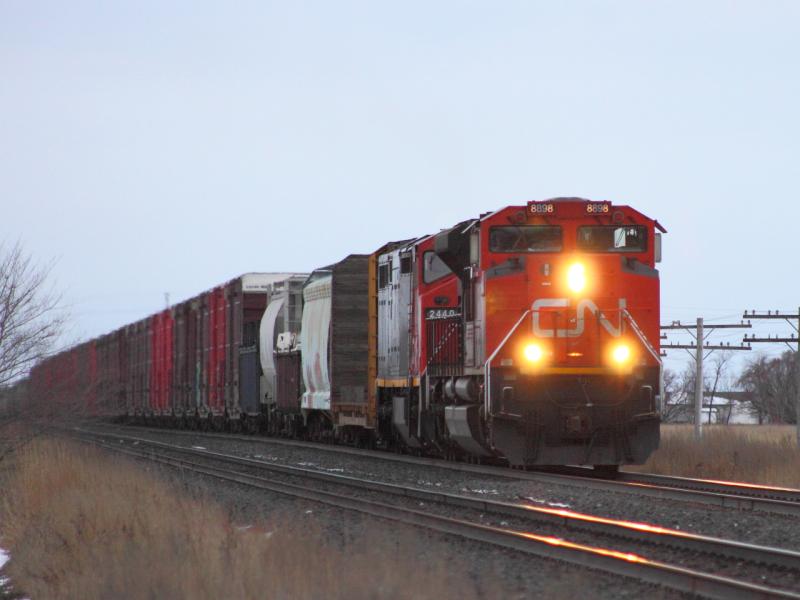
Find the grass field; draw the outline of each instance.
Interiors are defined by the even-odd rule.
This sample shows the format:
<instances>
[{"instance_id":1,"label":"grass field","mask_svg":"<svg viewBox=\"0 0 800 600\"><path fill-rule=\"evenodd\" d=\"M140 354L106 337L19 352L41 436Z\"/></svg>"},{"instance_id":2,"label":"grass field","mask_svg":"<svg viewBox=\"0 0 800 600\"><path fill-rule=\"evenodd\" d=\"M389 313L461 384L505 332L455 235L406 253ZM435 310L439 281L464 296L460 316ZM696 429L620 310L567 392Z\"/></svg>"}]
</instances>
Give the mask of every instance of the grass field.
<instances>
[{"instance_id":1,"label":"grass field","mask_svg":"<svg viewBox=\"0 0 800 600\"><path fill-rule=\"evenodd\" d=\"M387 598L456 597L468 600L478 595L468 575L462 572L457 556L432 555L415 536L399 529L391 539L375 539L356 534L334 544L316 522L299 511L248 527L232 522L225 510L208 497L194 497L139 465L78 445L57 441L36 441L15 452L10 470L5 459L0 477L0 541L13 557L6 572L17 587L33 598L79 598L86 600L105 598L299 598Z\"/></svg>"},{"instance_id":2,"label":"grass field","mask_svg":"<svg viewBox=\"0 0 800 600\"><path fill-rule=\"evenodd\" d=\"M694 440L692 425L662 425L661 447L644 465L625 469L663 474L739 481L800 488L800 451L795 442L795 426L716 425L704 426L702 440Z\"/></svg>"}]
</instances>

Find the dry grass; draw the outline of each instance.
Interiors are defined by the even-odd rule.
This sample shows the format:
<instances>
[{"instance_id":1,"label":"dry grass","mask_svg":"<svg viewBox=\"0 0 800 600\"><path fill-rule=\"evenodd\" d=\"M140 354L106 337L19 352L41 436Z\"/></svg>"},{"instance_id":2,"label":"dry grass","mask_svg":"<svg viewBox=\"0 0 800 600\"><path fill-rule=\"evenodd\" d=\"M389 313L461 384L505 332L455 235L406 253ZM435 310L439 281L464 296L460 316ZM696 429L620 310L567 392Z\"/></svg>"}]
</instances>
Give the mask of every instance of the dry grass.
<instances>
[{"instance_id":1,"label":"dry grass","mask_svg":"<svg viewBox=\"0 0 800 600\"><path fill-rule=\"evenodd\" d=\"M704 426L704 435L700 441L693 439L693 425L662 425L662 437L660 447L644 465L625 469L671 475L729 480L800 488L800 451L795 442L795 431L793 426L780 426L720 425Z\"/></svg>"},{"instance_id":2,"label":"dry grass","mask_svg":"<svg viewBox=\"0 0 800 600\"><path fill-rule=\"evenodd\" d=\"M300 528L286 525L299 520L297 515L244 530L231 522L226 511L209 499L193 498L165 480L127 461L63 441L44 440L31 442L14 454L13 468L5 470L0 481L0 533L3 545L12 553L7 575L33 598L196 598L456 598L467 600L477 596L468 576L459 571L457 558L436 555L433 560L419 541L407 534L406 538L373 540L357 536L346 544L332 545L307 518Z\"/></svg>"}]
</instances>

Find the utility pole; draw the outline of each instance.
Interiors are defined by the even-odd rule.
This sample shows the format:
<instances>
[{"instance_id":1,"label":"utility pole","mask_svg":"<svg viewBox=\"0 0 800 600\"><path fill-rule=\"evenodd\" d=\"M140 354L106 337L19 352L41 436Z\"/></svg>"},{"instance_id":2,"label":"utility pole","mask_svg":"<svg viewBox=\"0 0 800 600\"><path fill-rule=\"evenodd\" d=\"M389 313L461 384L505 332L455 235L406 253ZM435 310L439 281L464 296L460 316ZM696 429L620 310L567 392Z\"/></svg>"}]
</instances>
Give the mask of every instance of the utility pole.
<instances>
[{"instance_id":1,"label":"utility pole","mask_svg":"<svg viewBox=\"0 0 800 600\"><path fill-rule=\"evenodd\" d=\"M695 424L694 431L695 437L699 439L702 435L702 418L703 380L703 365L704 353L702 341L704 338L704 328L703 317L698 317L696 324L696 340L697 340L695 356L696 364L695 393Z\"/></svg>"},{"instance_id":2,"label":"utility pole","mask_svg":"<svg viewBox=\"0 0 800 600\"><path fill-rule=\"evenodd\" d=\"M778 311L770 311L758 313L754 310L749 312L745 311L743 318L750 320L755 319L772 319L785 320L796 332L787 337L774 336L758 337L754 335L749 337L745 336L745 341L759 343L785 343L789 348L795 352L796 404L796 443L800 448L800 307L797 314L783 314ZM796 349L792 348L792 344L797 344Z\"/></svg>"},{"instance_id":3,"label":"utility pole","mask_svg":"<svg viewBox=\"0 0 800 600\"><path fill-rule=\"evenodd\" d=\"M703 361L715 350L751 350L750 346L742 343L738 346L731 346L730 343L713 345L706 341L707 337L717 329L729 329L748 328L752 327L750 323L730 324L704 324L704 318L698 317L694 327L688 324L683 324L679 321L674 321L668 325L661 325L661 330L683 330L689 333L694 339L694 344L661 344L662 351L669 349L683 349L693 356L696 362L695 396L694 403L694 430L695 438L699 439L702 435L702 408L704 383L703 378Z\"/></svg>"}]
</instances>

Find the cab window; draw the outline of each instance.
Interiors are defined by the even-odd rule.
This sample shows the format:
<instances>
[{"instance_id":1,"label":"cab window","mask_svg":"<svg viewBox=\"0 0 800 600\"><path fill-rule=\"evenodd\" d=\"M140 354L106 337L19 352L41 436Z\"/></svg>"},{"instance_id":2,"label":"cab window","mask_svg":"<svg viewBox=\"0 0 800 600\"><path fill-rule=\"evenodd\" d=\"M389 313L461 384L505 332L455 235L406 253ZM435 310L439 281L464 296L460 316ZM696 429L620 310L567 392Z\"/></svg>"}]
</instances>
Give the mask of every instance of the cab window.
<instances>
[{"instance_id":1,"label":"cab window","mask_svg":"<svg viewBox=\"0 0 800 600\"><path fill-rule=\"evenodd\" d=\"M389 263L385 263L378 266L378 287L382 289L388 286L390 282L390 278L391 272Z\"/></svg>"},{"instance_id":2,"label":"cab window","mask_svg":"<svg viewBox=\"0 0 800 600\"><path fill-rule=\"evenodd\" d=\"M426 251L423 256L423 280L426 284L431 283L451 273L451 271L448 267L434 251Z\"/></svg>"},{"instance_id":3,"label":"cab window","mask_svg":"<svg viewBox=\"0 0 800 600\"><path fill-rule=\"evenodd\" d=\"M557 252L562 250L563 242L562 228L558 226L549 226L524 225L520 226L504 226L494 227L490 229L489 241L490 251L500 253L522 253Z\"/></svg>"},{"instance_id":4,"label":"cab window","mask_svg":"<svg viewBox=\"0 0 800 600\"><path fill-rule=\"evenodd\" d=\"M644 252L647 248L647 227L636 225L628 225L626 226L583 226L578 228L577 249L588 252Z\"/></svg>"}]
</instances>

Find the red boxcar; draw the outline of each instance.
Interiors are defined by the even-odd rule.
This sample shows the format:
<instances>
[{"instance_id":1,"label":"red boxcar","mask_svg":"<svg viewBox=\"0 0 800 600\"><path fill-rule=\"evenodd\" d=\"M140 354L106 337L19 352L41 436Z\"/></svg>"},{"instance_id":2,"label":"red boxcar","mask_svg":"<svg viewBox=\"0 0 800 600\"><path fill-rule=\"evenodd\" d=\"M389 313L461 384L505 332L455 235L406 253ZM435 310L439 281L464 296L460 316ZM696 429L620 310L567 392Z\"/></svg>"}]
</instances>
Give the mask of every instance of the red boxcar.
<instances>
[{"instance_id":1,"label":"red boxcar","mask_svg":"<svg viewBox=\"0 0 800 600\"><path fill-rule=\"evenodd\" d=\"M283 273L248 273L183 302L110 333L68 349L36 365L31 372L31 391L49 407L61 413L96 415L123 415L150 418L220 419L224 417L236 422L244 416L254 417L262 413L258 343L259 324L267 303L267 291L270 284L292 275Z\"/></svg>"}]
</instances>

